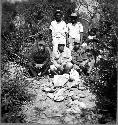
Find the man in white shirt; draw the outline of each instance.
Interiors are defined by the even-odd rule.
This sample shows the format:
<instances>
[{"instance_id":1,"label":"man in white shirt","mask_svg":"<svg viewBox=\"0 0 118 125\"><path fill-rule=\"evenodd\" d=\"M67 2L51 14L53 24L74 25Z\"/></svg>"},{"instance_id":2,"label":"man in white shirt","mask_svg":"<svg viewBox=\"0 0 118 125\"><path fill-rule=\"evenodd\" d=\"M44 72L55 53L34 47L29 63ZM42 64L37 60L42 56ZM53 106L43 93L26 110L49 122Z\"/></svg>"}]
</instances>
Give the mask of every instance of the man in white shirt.
<instances>
[{"instance_id":1,"label":"man in white shirt","mask_svg":"<svg viewBox=\"0 0 118 125\"><path fill-rule=\"evenodd\" d=\"M61 40L66 46L67 31L67 26L65 22L65 21L62 20L62 18L63 16L61 11L59 10L57 10L55 14L55 20L51 22L50 28L52 35L52 41L53 47L53 51L57 51L58 45L58 44Z\"/></svg>"},{"instance_id":2,"label":"man in white shirt","mask_svg":"<svg viewBox=\"0 0 118 125\"><path fill-rule=\"evenodd\" d=\"M58 44L58 48L57 52L53 52L52 57L52 61L53 65L50 65L50 69L53 73L54 72L58 74L69 73L69 71L72 69L73 65L71 62L72 60L71 52L69 48L68 49L62 41Z\"/></svg>"},{"instance_id":3,"label":"man in white shirt","mask_svg":"<svg viewBox=\"0 0 118 125\"><path fill-rule=\"evenodd\" d=\"M68 37L69 35L68 41L69 47L71 51L73 50L74 42L80 43L81 44L82 43L83 33L83 25L79 22L77 22L77 17L76 13L72 13L71 16L71 23L69 23L67 24L68 30Z\"/></svg>"}]
</instances>

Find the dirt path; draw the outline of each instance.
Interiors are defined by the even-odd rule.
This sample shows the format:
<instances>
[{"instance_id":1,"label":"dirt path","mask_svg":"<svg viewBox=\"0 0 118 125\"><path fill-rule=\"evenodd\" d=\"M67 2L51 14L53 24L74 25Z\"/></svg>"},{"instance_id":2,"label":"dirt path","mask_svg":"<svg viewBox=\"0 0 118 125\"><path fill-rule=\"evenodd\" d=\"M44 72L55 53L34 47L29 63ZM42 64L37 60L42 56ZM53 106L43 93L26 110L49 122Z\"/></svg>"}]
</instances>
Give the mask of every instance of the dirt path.
<instances>
[{"instance_id":1,"label":"dirt path","mask_svg":"<svg viewBox=\"0 0 118 125\"><path fill-rule=\"evenodd\" d=\"M42 78L39 80L31 79L27 79L28 83L29 81L29 85L27 88L28 92L36 95L34 99L30 103L24 104L22 108L23 110L23 114L27 115L25 119L27 123L31 123L50 124L70 124L83 123L82 119L83 111L86 110L93 109L95 105L95 96L85 87L84 86L84 90L79 90L78 87L69 88L69 89L66 88L64 92L64 98L63 100L58 102L54 101L54 99L49 96L48 97L49 93L53 94L53 92L47 92L43 91L42 86L44 84L50 84L51 79L47 78ZM58 88L56 91L58 92L59 90L64 88L63 86L62 88ZM89 116L90 118L90 115Z\"/></svg>"}]
</instances>

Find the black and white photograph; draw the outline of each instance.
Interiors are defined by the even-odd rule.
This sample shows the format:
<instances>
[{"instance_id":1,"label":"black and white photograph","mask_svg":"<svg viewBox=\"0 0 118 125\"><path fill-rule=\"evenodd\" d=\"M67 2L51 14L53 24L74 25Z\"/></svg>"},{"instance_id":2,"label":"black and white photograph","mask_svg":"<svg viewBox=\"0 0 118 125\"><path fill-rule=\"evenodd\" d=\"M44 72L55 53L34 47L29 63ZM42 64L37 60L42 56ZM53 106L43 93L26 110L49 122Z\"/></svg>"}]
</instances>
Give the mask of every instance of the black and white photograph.
<instances>
[{"instance_id":1,"label":"black and white photograph","mask_svg":"<svg viewBox=\"0 0 118 125\"><path fill-rule=\"evenodd\" d=\"M1 74L1 123L18 123L41 124L63 124L67 125L100 124L117 124L117 74L117 68L118 64L117 60L118 28L118 0L1 0Z\"/></svg>"}]
</instances>

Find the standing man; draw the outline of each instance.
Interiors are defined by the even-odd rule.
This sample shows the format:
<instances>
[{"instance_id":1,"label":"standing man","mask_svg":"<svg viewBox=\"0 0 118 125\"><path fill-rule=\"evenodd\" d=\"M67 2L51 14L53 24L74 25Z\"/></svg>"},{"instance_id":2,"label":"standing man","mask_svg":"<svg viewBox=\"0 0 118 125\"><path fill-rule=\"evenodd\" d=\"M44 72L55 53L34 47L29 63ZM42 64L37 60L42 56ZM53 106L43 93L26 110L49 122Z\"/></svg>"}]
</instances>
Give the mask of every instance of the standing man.
<instances>
[{"instance_id":1,"label":"standing man","mask_svg":"<svg viewBox=\"0 0 118 125\"><path fill-rule=\"evenodd\" d=\"M79 22L77 20L77 14L76 13L72 13L71 16L71 23L69 23L67 24L68 30L68 38L69 36L68 41L69 47L72 52L74 46L74 42L80 43L81 44L82 43L83 35L83 25Z\"/></svg>"},{"instance_id":2,"label":"standing man","mask_svg":"<svg viewBox=\"0 0 118 125\"><path fill-rule=\"evenodd\" d=\"M66 45L67 31L67 26L65 22L65 21L62 20L63 15L61 11L59 10L57 10L55 14L55 20L51 22L50 29L52 36L53 51L55 51L56 53L58 46L58 44L61 40L63 44Z\"/></svg>"}]
</instances>

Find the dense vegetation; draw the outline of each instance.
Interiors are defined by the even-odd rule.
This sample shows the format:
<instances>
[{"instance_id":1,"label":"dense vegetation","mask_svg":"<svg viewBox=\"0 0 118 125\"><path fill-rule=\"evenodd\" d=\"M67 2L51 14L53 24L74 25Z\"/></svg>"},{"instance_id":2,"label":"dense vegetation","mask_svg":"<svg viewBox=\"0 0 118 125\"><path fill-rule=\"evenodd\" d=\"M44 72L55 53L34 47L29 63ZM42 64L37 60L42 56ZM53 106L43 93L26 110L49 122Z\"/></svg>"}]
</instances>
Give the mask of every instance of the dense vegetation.
<instances>
[{"instance_id":1,"label":"dense vegetation","mask_svg":"<svg viewBox=\"0 0 118 125\"><path fill-rule=\"evenodd\" d=\"M104 56L105 54L105 58L100 60L96 65L95 67L94 78L90 79L89 84L91 87L93 92L96 93L98 101L97 102L97 107L99 110L99 112L103 114L103 116L100 120L99 122L101 123L105 123L109 121L111 119L116 119L117 101L117 61L117 45L118 37L116 31L117 33L117 28L116 28L118 24L117 23L118 18L114 15L118 15L117 14L116 10L117 4L115 6L115 0L113 4L112 2L114 1L104 1L104 5L102 0L101 5L102 13L100 22L98 30L98 36L99 42L96 47L95 49L96 53L98 50L102 50L104 49L105 51Z\"/></svg>"},{"instance_id":2,"label":"dense vegetation","mask_svg":"<svg viewBox=\"0 0 118 125\"><path fill-rule=\"evenodd\" d=\"M24 116L19 115L21 105L26 101L31 101L30 99L31 95L28 95L25 90L25 86L27 85L24 80L17 78L11 80L8 78L3 78L3 77L6 72L4 65L9 61L14 61L15 57L14 54L22 54L23 50L28 43L34 43L36 37L40 37L40 34L43 34L43 38L47 44L47 46L51 47L51 37L48 30L50 23L53 18L53 13L57 8L61 8L65 15L64 20L68 23L70 13L74 11L76 5L69 0L32 0L28 0L31 2L27 2L11 4L5 1L2 5L2 21L1 42L2 66L1 64L2 71L2 91L1 96L2 106L1 104L2 110L2 122L26 122L22 120ZM100 40L94 50L99 55L99 50L103 51L104 58L101 59L95 66L90 76L86 76L87 81L87 85L90 86L92 92L97 95L97 112L103 115L103 117L99 119L99 123L106 123L110 119L111 121L116 120L117 90L117 51L117 46L118 35L117 37L118 30L118 26L117 21L118 23L117 10L117 6L116 1L103 1L99 1L101 10L101 17L98 28L97 33L97 38ZM19 22L17 22L16 16L20 17L19 18Z\"/></svg>"}]
</instances>

